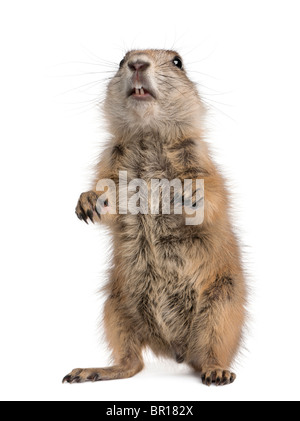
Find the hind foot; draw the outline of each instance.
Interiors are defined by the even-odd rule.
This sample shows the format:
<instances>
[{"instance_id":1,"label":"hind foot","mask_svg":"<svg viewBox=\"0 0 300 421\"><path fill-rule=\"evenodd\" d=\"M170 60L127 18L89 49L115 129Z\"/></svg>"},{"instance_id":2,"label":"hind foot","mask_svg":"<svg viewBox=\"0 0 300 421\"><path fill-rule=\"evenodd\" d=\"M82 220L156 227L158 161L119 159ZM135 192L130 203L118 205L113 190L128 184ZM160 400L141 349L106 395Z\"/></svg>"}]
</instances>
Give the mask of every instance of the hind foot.
<instances>
[{"instance_id":1,"label":"hind foot","mask_svg":"<svg viewBox=\"0 0 300 421\"><path fill-rule=\"evenodd\" d=\"M210 386L213 382L216 386L220 386L227 385L233 383L236 378L236 375L227 370L223 370L219 369L215 370L203 372L201 374L202 383L208 386Z\"/></svg>"}]
</instances>

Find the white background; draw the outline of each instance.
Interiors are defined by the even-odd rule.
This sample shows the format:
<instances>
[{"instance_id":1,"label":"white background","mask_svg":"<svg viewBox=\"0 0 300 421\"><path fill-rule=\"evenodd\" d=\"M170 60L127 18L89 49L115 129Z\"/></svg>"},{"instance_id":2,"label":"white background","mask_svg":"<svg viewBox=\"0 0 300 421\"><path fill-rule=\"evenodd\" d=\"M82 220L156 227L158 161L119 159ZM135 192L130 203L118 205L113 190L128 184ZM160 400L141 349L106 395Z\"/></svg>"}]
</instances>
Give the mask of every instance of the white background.
<instances>
[{"instance_id":1,"label":"white background","mask_svg":"<svg viewBox=\"0 0 300 421\"><path fill-rule=\"evenodd\" d=\"M300 33L298 1L240 1L190 0L114 1L110 2L86 0L16 1L0 2L0 83L1 259L0 334L1 372L0 399L16 400L299 400L299 309L300 305L299 244L299 126L300 70L299 47ZM233 195L234 221L239 228L251 290L249 309L251 317L244 350L234 368L238 376L234 384L223 388L207 387L186 367L169 361L158 361L150 353L146 355L146 369L132 379L92 384L62 385L60 380L73 368L107 365L109 355L98 328L103 301L96 291L103 285L108 258L109 238L101 228L83 224L75 217L74 210L79 194L89 188L90 170L105 136L101 116L95 105L103 96L106 80L114 69L103 59L118 64L126 50L133 48L177 48L183 57L190 76L197 83L209 109L207 119L207 139L211 143L216 159L229 181Z\"/></svg>"}]
</instances>

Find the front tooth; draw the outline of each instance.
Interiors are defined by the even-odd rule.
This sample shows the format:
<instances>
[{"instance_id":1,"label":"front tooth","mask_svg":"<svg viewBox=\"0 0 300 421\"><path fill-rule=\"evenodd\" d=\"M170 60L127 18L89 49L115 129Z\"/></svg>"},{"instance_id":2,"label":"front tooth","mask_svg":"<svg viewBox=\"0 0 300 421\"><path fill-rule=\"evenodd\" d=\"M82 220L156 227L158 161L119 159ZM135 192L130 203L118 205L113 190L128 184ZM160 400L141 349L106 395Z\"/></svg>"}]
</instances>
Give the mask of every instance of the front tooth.
<instances>
[{"instance_id":1,"label":"front tooth","mask_svg":"<svg viewBox=\"0 0 300 421\"><path fill-rule=\"evenodd\" d=\"M143 94L144 96L144 91L142 87L140 90L142 96Z\"/></svg>"},{"instance_id":2,"label":"front tooth","mask_svg":"<svg viewBox=\"0 0 300 421\"><path fill-rule=\"evenodd\" d=\"M139 89L137 88L135 88L135 94L138 95L139 95Z\"/></svg>"}]
</instances>

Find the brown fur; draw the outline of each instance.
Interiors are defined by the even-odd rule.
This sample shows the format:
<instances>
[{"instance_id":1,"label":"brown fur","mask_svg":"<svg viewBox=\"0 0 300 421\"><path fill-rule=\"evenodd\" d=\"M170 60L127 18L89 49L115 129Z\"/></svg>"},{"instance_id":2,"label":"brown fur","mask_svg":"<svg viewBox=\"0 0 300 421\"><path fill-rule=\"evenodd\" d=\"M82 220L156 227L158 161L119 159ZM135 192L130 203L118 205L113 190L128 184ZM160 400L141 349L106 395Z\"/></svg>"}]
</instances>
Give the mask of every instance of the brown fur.
<instances>
[{"instance_id":1,"label":"brown fur","mask_svg":"<svg viewBox=\"0 0 300 421\"><path fill-rule=\"evenodd\" d=\"M158 355L169 357L188 364L201 374L204 384L227 384L235 380L235 375L230 372L230 366L239 347L245 316L245 299L246 291L238 244L230 223L228 212L228 196L222 177L212 161L206 144L203 140L203 125L204 109L195 86L188 78L184 69L177 68L172 61L177 52L161 50L128 51L121 67L109 85L104 106L104 112L111 137L97 165L95 181L91 191L81 195L76 211L80 219L98 221L106 224L111 228L114 249L113 266L106 289L108 296L105 306L104 320L107 338L115 361L115 366L101 369L76 369L63 379L69 382L123 378L132 376L143 368L142 350L148 346ZM152 178L205 179L205 215L203 225L185 226L184 215L130 215L96 215L95 206L100 192L95 189L98 179L110 178L118 184L119 170L127 170L129 179L142 178L149 184ZM145 60L151 64L142 74L156 93L156 99L148 102L133 101L127 97L127 91L132 72L127 66L128 61ZM109 189L107 193L108 203L111 199Z\"/></svg>"}]
</instances>

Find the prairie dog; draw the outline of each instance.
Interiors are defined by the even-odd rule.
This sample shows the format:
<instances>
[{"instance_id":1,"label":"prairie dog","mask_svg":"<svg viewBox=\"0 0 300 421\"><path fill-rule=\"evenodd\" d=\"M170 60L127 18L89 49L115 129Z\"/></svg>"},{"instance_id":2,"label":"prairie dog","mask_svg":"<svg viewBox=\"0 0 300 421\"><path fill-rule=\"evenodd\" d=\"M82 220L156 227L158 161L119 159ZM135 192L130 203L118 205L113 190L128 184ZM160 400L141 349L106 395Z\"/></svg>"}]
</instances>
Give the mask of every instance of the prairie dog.
<instances>
[{"instance_id":1,"label":"prairie dog","mask_svg":"<svg viewBox=\"0 0 300 421\"><path fill-rule=\"evenodd\" d=\"M107 297L104 312L104 327L114 361L114 366L102 368L75 369L62 380L68 383L129 378L143 369L142 350L148 346L158 355L173 358L178 362L184 362L198 372L204 384L226 385L233 382L237 376L231 371L231 365L240 345L243 326L245 321L246 288L238 243L230 223L228 197L223 178L212 161L207 145L203 140L203 122L205 111L197 90L186 74L182 59L177 52L168 50L135 50L127 53L120 63L119 69L108 85L103 109L110 137L97 165L92 190L81 194L75 211L80 220L104 223L110 227L113 240L113 262L106 287ZM152 180L202 180L204 184L204 219L198 224L187 224L185 208L181 213L145 212L129 212L114 188L99 186L99 180L110 180L118 188L121 183L120 174L126 174L127 183L138 178L149 188Z\"/></svg>"}]
</instances>

